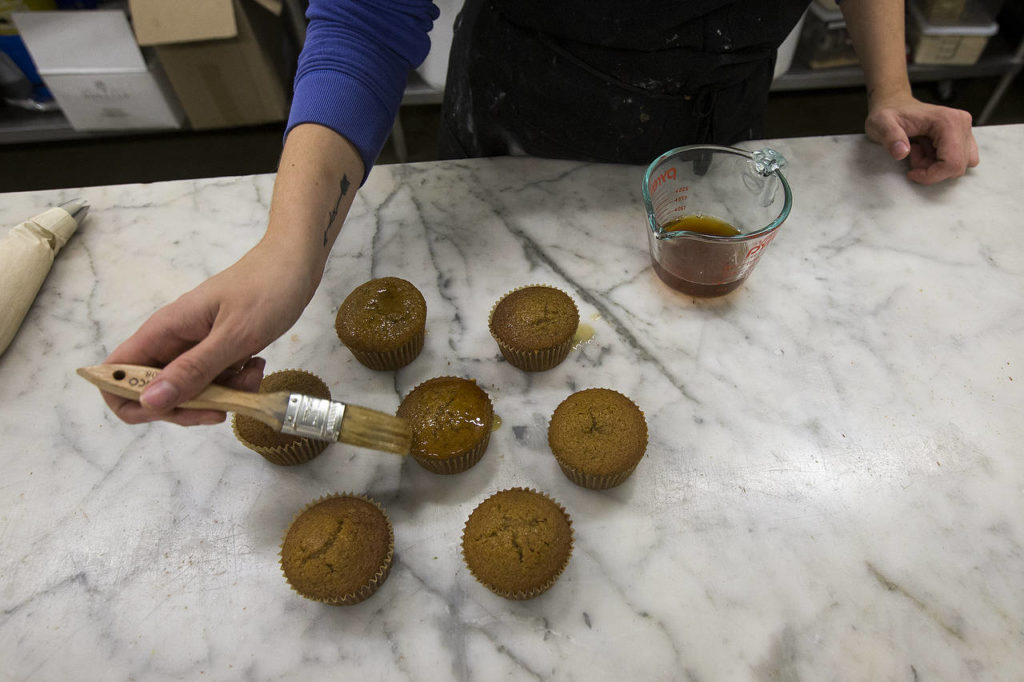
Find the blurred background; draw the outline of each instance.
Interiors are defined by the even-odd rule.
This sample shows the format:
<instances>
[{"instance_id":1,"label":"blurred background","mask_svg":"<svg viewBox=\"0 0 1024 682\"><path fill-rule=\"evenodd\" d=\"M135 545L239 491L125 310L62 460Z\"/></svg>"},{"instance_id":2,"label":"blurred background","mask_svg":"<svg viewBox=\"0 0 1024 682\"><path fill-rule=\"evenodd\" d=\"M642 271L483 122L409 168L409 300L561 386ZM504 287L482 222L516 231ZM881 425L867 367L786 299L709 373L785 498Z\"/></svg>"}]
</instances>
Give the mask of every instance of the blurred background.
<instances>
[{"instance_id":1,"label":"blurred background","mask_svg":"<svg viewBox=\"0 0 1024 682\"><path fill-rule=\"evenodd\" d=\"M279 157L295 62L305 34L305 0L0 0L0 192L274 172ZM965 109L974 116L976 126L1024 122L1024 3L1019 0L907 0L907 60L915 94L923 100ZM862 75L834 0L815 0L780 50L764 126L767 138L862 133L866 107ZM442 13L431 35L433 48L426 62L411 74L399 117L378 163L430 161L436 158L436 136L452 25L462 0L435 0Z\"/></svg>"}]
</instances>

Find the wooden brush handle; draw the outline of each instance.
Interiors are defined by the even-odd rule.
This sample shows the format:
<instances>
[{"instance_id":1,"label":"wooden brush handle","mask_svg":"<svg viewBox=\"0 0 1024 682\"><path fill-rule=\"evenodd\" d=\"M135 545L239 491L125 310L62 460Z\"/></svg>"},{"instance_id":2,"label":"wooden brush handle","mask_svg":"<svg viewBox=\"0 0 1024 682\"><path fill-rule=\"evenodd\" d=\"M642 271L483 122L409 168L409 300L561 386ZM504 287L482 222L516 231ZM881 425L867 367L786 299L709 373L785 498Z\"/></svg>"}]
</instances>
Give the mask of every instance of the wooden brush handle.
<instances>
[{"instance_id":1,"label":"wooden brush handle","mask_svg":"<svg viewBox=\"0 0 1024 682\"><path fill-rule=\"evenodd\" d=\"M234 412L249 416L269 425L280 431L284 417L289 393L285 391L272 393L249 393L211 383L198 396L178 406L187 409L208 409ZM77 373L104 391L137 401L145 388L157 375L160 369L142 366L123 364L105 364L77 369Z\"/></svg>"}]
</instances>

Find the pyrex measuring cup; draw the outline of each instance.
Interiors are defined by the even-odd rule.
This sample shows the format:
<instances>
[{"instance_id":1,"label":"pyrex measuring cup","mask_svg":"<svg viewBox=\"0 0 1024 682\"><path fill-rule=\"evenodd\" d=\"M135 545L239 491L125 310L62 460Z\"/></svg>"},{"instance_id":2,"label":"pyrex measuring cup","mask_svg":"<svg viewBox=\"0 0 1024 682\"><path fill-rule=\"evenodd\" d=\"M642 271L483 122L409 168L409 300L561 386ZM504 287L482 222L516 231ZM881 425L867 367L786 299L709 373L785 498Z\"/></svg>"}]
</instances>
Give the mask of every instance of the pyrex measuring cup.
<instances>
[{"instance_id":1,"label":"pyrex measuring cup","mask_svg":"<svg viewBox=\"0 0 1024 682\"><path fill-rule=\"evenodd\" d=\"M664 282L676 289L692 295L709 297L723 295L737 288L749 275L791 210L792 196L789 185L781 170L786 160L774 150L766 149L752 152L730 147L710 145L694 145L674 149L662 154L650 164L643 178L642 192L650 229L648 237L653 268Z\"/></svg>"}]
</instances>

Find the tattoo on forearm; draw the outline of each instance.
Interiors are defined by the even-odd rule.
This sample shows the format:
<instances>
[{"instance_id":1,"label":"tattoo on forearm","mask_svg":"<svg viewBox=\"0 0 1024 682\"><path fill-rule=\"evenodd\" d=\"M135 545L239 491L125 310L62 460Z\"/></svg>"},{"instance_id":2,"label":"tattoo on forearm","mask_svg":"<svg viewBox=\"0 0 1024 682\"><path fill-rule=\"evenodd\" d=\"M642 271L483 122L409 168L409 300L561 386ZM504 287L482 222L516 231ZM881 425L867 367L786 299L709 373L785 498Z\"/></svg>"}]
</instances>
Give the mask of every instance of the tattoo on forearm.
<instances>
[{"instance_id":1,"label":"tattoo on forearm","mask_svg":"<svg viewBox=\"0 0 1024 682\"><path fill-rule=\"evenodd\" d=\"M323 235L323 243L325 247L328 245L328 235L337 217L341 199L347 194L350 187L350 182L344 173L340 183L340 191L335 206L329 214L329 220Z\"/></svg>"}]
</instances>

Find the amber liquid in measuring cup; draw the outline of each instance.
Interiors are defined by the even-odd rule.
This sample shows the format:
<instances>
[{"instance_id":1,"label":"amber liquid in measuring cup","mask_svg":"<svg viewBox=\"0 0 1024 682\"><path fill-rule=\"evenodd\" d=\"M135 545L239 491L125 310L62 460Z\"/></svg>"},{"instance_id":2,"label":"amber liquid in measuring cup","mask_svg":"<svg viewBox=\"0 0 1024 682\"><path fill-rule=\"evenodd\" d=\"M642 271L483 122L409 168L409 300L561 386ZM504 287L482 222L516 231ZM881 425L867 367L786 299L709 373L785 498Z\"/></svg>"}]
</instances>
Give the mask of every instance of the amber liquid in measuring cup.
<instances>
[{"instance_id":1,"label":"amber liquid in measuring cup","mask_svg":"<svg viewBox=\"0 0 1024 682\"><path fill-rule=\"evenodd\" d=\"M740 235L741 231L729 223L713 216L696 214L682 217L670 221L663 226L664 232L671 232L684 230L699 233L726 237Z\"/></svg>"},{"instance_id":2,"label":"amber liquid in measuring cup","mask_svg":"<svg viewBox=\"0 0 1024 682\"><path fill-rule=\"evenodd\" d=\"M685 277L686 273L705 270L710 272L719 271L726 273L739 253L745 252L745 245L718 244L688 240L675 241L667 240L660 244L660 259L652 259L653 267L661 279L672 288L687 294L703 297L712 297L726 294L740 286L747 275L730 281L708 284L691 281ZM723 237L738 236L742 232L730 223L710 215L690 215L667 222L662 229L667 232L684 230L697 233Z\"/></svg>"}]
</instances>

